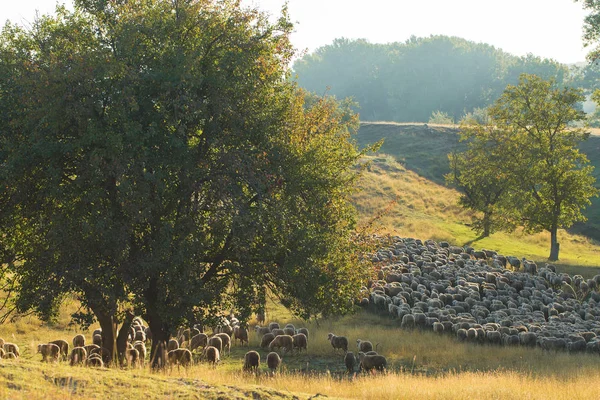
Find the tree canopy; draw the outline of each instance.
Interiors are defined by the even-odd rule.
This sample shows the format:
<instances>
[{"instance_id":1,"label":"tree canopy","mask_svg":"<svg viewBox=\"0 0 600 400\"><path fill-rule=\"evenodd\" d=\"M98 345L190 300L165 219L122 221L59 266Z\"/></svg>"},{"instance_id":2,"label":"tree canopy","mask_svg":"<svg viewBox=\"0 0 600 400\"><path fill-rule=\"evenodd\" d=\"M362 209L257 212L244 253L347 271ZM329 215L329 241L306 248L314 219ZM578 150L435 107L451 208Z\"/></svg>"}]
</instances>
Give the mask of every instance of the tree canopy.
<instances>
[{"instance_id":1,"label":"tree canopy","mask_svg":"<svg viewBox=\"0 0 600 400\"><path fill-rule=\"evenodd\" d=\"M355 168L362 154L350 137L357 127L357 116L331 97L311 97L288 80L288 64L293 52L288 38L292 28L285 12L274 24L260 11L240 7L237 1L128 1L76 0L74 12L59 7L56 15L40 17L29 30L8 24L3 28L0 45L0 190L0 235L3 239L4 268L16 277L18 311L32 310L49 319L66 293L77 293L84 307L78 317L83 324L95 316L103 329L103 345L122 349L122 336L113 337L119 322L129 323L123 311L130 308L147 319L153 332L152 359L156 366L163 364L166 341L178 326L214 318L217 311L235 308L244 319L257 309L266 287L281 299L282 303L303 317L350 311L359 286L362 266L355 237L356 217L349 198L360 170Z\"/></svg>"},{"instance_id":2,"label":"tree canopy","mask_svg":"<svg viewBox=\"0 0 600 400\"><path fill-rule=\"evenodd\" d=\"M560 84L567 78L568 68L554 61L531 55L516 57L487 44L476 43L455 37L432 36L425 38L413 37L403 43L373 44L363 39L356 40L338 39L297 60L293 66L300 85L310 91L322 94L329 86L331 94L341 98L351 96L359 105L358 110L363 121L388 121L407 122L416 121L427 122L434 111L447 113L451 119L458 121L468 112L489 106L500 96L507 84L516 84L521 73L537 74L545 79L554 78Z\"/></svg>"},{"instance_id":3,"label":"tree canopy","mask_svg":"<svg viewBox=\"0 0 600 400\"><path fill-rule=\"evenodd\" d=\"M498 214L524 226L530 232L545 230L551 233L550 260L557 260L559 255L558 228L569 228L573 223L586 220L581 211L590 203L590 198L597 195L598 191L594 186L593 168L584 154L579 151L578 144L590 135L584 128L571 127L571 123L585 120L585 115L576 105L583 100L582 90L556 87L555 82L532 75L522 74L516 86L509 85L499 99L488 109L489 123L484 125L477 123L462 126L462 136L470 141L466 152L450 157L456 161L458 172L449 178L465 189L465 197L471 202L463 201L465 205L484 213L484 219ZM489 202L490 194L495 196L493 202Z\"/></svg>"}]
</instances>

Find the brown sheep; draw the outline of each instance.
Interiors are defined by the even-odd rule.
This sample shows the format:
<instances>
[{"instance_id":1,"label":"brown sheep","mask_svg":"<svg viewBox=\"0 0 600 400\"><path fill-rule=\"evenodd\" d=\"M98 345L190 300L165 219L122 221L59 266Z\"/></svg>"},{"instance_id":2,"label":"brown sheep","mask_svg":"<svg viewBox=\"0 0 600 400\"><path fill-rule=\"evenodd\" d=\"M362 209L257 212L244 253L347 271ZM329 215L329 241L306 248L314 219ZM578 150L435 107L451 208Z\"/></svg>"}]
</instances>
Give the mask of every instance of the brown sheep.
<instances>
[{"instance_id":1,"label":"brown sheep","mask_svg":"<svg viewBox=\"0 0 600 400\"><path fill-rule=\"evenodd\" d=\"M207 335L203 333L199 333L191 338L189 348L190 351L194 351L196 349L200 347L206 347L208 341L208 337Z\"/></svg>"},{"instance_id":2,"label":"brown sheep","mask_svg":"<svg viewBox=\"0 0 600 400\"><path fill-rule=\"evenodd\" d=\"M332 333L328 333L328 339L331 343L334 350L338 349L342 349L345 352L349 351L348 350L348 340L346 337L342 336L337 336Z\"/></svg>"},{"instance_id":3,"label":"brown sheep","mask_svg":"<svg viewBox=\"0 0 600 400\"><path fill-rule=\"evenodd\" d=\"M262 327L257 325L256 327L255 325L255 331L257 335L257 337L261 338L266 334L271 332L271 330L267 327Z\"/></svg>"},{"instance_id":4,"label":"brown sheep","mask_svg":"<svg viewBox=\"0 0 600 400\"><path fill-rule=\"evenodd\" d=\"M302 349L307 350L307 342L308 342L306 337L304 334L300 333L301 334L296 334L292 336L293 342L293 348L296 348L300 352Z\"/></svg>"},{"instance_id":5,"label":"brown sheep","mask_svg":"<svg viewBox=\"0 0 600 400\"><path fill-rule=\"evenodd\" d=\"M141 367L144 367L147 350L145 345L143 341L137 341L133 344L135 349L138 351L139 355L139 363Z\"/></svg>"},{"instance_id":6,"label":"brown sheep","mask_svg":"<svg viewBox=\"0 0 600 400\"><path fill-rule=\"evenodd\" d=\"M94 351L99 351L101 347L95 344L91 344L89 345L83 346L85 349L87 354L89 355Z\"/></svg>"},{"instance_id":7,"label":"brown sheep","mask_svg":"<svg viewBox=\"0 0 600 400\"><path fill-rule=\"evenodd\" d=\"M357 339L357 347L360 353L361 352L366 353L370 351L373 351L373 346L371 342L370 341L366 341L359 339Z\"/></svg>"},{"instance_id":8,"label":"brown sheep","mask_svg":"<svg viewBox=\"0 0 600 400\"><path fill-rule=\"evenodd\" d=\"M250 371L257 372L260 364L260 355L258 352L254 351L248 351L245 355L245 359L243 369L245 371Z\"/></svg>"},{"instance_id":9,"label":"brown sheep","mask_svg":"<svg viewBox=\"0 0 600 400\"><path fill-rule=\"evenodd\" d=\"M178 349L172 350L168 352L168 360L170 364L176 364L180 365L184 367L190 366L192 362L192 355L190 351L191 350L179 348Z\"/></svg>"},{"instance_id":10,"label":"brown sheep","mask_svg":"<svg viewBox=\"0 0 600 400\"><path fill-rule=\"evenodd\" d=\"M85 365L91 367L100 367L100 368L104 367L104 363L101 356L98 354L91 354L86 360Z\"/></svg>"},{"instance_id":11,"label":"brown sheep","mask_svg":"<svg viewBox=\"0 0 600 400\"><path fill-rule=\"evenodd\" d=\"M283 335L287 335L284 329L283 329L278 328L274 329L270 332L272 333L276 336Z\"/></svg>"},{"instance_id":12,"label":"brown sheep","mask_svg":"<svg viewBox=\"0 0 600 400\"><path fill-rule=\"evenodd\" d=\"M135 368L139 363L140 355L137 349L133 348L134 349L127 349L125 355L127 361L127 365L132 368Z\"/></svg>"},{"instance_id":13,"label":"brown sheep","mask_svg":"<svg viewBox=\"0 0 600 400\"><path fill-rule=\"evenodd\" d=\"M271 351L275 348L279 349L283 348L285 352L286 351L290 351L293 350L293 340L292 336L286 335L277 335L271 342L268 347Z\"/></svg>"},{"instance_id":14,"label":"brown sheep","mask_svg":"<svg viewBox=\"0 0 600 400\"><path fill-rule=\"evenodd\" d=\"M203 358L207 360L208 362L213 364L213 366L217 366L215 365L220 362L220 353L218 349L216 347L212 346L208 346L204 349L203 354Z\"/></svg>"},{"instance_id":15,"label":"brown sheep","mask_svg":"<svg viewBox=\"0 0 600 400\"><path fill-rule=\"evenodd\" d=\"M219 351L219 355L222 351L223 345L222 339L221 338L217 336L212 336L214 337L209 338L207 343L207 347L214 347ZM205 349L206 351L206 346Z\"/></svg>"},{"instance_id":16,"label":"brown sheep","mask_svg":"<svg viewBox=\"0 0 600 400\"><path fill-rule=\"evenodd\" d=\"M171 351L179 348L179 343L178 341L174 339L170 339L167 346L167 351Z\"/></svg>"},{"instance_id":17,"label":"brown sheep","mask_svg":"<svg viewBox=\"0 0 600 400\"><path fill-rule=\"evenodd\" d=\"M242 327L236 326L233 333L234 337L234 341L240 340L242 346L243 346L245 341L247 345L249 344L248 335L248 331L247 329Z\"/></svg>"},{"instance_id":18,"label":"brown sheep","mask_svg":"<svg viewBox=\"0 0 600 400\"><path fill-rule=\"evenodd\" d=\"M85 345L85 339L84 335L80 334L77 334L73 339L73 347L84 347Z\"/></svg>"},{"instance_id":19,"label":"brown sheep","mask_svg":"<svg viewBox=\"0 0 600 400\"><path fill-rule=\"evenodd\" d=\"M3 352L2 354L2 358L5 359L16 359L18 358L14 353L10 352Z\"/></svg>"},{"instance_id":20,"label":"brown sheep","mask_svg":"<svg viewBox=\"0 0 600 400\"><path fill-rule=\"evenodd\" d=\"M281 359L277 352L270 352L267 356L267 365L269 369L273 374L278 367L279 369L279 367L281 363Z\"/></svg>"},{"instance_id":21,"label":"brown sheep","mask_svg":"<svg viewBox=\"0 0 600 400\"><path fill-rule=\"evenodd\" d=\"M92 349L91 354L88 355L88 359L91 355L99 355L102 359L105 365L106 364L110 363L112 360L113 355L111 354L107 348L103 347L99 348Z\"/></svg>"},{"instance_id":22,"label":"brown sheep","mask_svg":"<svg viewBox=\"0 0 600 400\"><path fill-rule=\"evenodd\" d=\"M87 358L87 353L85 348L83 347L74 347L71 352L70 359L70 365L73 366L77 364L81 364L84 363Z\"/></svg>"},{"instance_id":23,"label":"brown sheep","mask_svg":"<svg viewBox=\"0 0 600 400\"><path fill-rule=\"evenodd\" d=\"M273 331L275 329L279 329L280 327L278 323L276 322L271 322L268 326L270 331Z\"/></svg>"},{"instance_id":24,"label":"brown sheep","mask_svg":"<svg viewBox=\"0 0 600 400\"><path fill-rule=\"evenodd\" d=\"M145 342L146 340L146 335L143 329L144 328L140 328L142 329L136 330L133 341L140 341Z\"/></svg>"},{"instance_id":25,"label":"brown sheep","mask_svg":"<svg viewBox=\"0 0 600 400\"><path fill-rule=\"evenodd\" d=\"M103 334L102 333L102 329L100 328L96 329L95 329L92 334L92 336L99 335Z\"/></svg>"},{"instance_id":26,"label":"brown sheep","mask_svg":"<svg viewBox=\"0 0 600 400\"><path fill-rule=\"evenodd\" d=\"M297 328L296 334L300 334L301 333L305 335L308 341L309 337L309 332L307 328L299 328L298 330Z\"/></svg>"},{"instance_id":27,"label":"brown sheep","mask_svg":"<svg viewBox=\"0 0 600 400\"><path fill-rule=\"evenodd\" d=\"M42 356L42 362L49 362L48 357L52 362L57 362L60 355L60 348L55 344L50 343L48 344L42 344L38 345L37 353L40 353Z\"/></svg>"},{"instance_id":28,"label":"brown sheep","mask_svg":"<svg viewBox=\"0 0 600 400\"><path fill-rule=\"evenodd\" d=\"M219 351L222 353L227 349L228 354L230 354L231 348L231 337L229 334L222 332L223 333L218 333L213 336L221 338L222 342L222 349Z\"/></svg>"},{"instance_id":29,"label":"brown sheep","mask_svg":"<svg viewBox=\"0 0 600 400\"><path fill-rule=\"evenodd\" d=\"M93 340L93 344L98 346L101 347L102 347L102 338L101 334L94 334L92 338Z\"/></svg>"},{"instance_id":30,"label":"brown sheep","mask_svg":"<svg viewBox=\"0 0 600 400\"><path fill-rule=\"evenodd\" d=\"M70 343L65 340L59 339L58 340L54 340L50 342L47 343L51 344L50 343L57 345L60 349L60 353L62 356L64 362L68 357L69 359L69 344Z\"/></svg>"},{"instance_id":31,"label":"brown sheep","mask_svg":"<svg viewBox=\"0 0 600 400\"><path fill-rule=\"evenodd\" d=\"M290 327L286 327L283 329L284 333L285 334L291 336L295 335L296 333L295 329Z\"/></svg>"},{"instance_id":32,"label":"brown sheep","mask_svg":"<svg viewBox=\"0 0 600 400\"><path fill-rule=\"evenodd\" d=\"M262 336L260 346L262 348L267 348L268 346L275 337L275 335L269 332Z\"/></svg>"},{"instance_id":33,"label":"brown sheep","mask_svg":"<svg viewBox=\"0 0 600 400\"><path fill-rule=\"evenodd\" d=\"M360 364L359 369L362 370L369 371L373 369L379 370L383 371L387 366L387 361L385 357L381 355L367 355L363 352L359 352L359 356Z\"/></svg>"},{"instance_id":34,"label":"brown sheep","mask_svg":"<svg viewBox=\"0 0 600 400\"><path fill-rule=\"evenodd\" d=\"M17 345L13 343L5 342L3 346L4 351L7 353L12 353L18 358L20 355L19 347Z\"/></svg>"},{"instance_id":35,"label":"brown sheep","mask_svg":"<svg viewBox=\"0 0 600 400\"><path fill-rule=\"evenodd\" d=\"M344 362L347 370L350 374L354 372L354 370L356 363L356 359L353 353L354 352L348 351L344 357Z\"/></svg>"}]
</instances>

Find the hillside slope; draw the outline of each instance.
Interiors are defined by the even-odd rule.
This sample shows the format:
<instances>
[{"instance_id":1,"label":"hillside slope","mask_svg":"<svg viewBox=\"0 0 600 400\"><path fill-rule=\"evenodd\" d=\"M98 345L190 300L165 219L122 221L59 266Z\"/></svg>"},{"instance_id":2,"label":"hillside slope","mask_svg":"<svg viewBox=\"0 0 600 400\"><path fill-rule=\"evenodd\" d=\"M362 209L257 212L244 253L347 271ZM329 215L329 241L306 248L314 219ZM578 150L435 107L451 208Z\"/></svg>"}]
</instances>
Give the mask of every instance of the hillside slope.
<instances>
[{"instance_id":1,"label":"hillside slope","mask_svg":"<svg viewBox=\"0 0 600 400\"><path fill-rule=\"evenodd\" d=\"M457 206L458 192L427 179L401 165L392 155L380 154L368 158L371 162L359 184L359 190L354 196L354 201L360 216L360 223L365 225L375 218L374 225L381 232L395 233L405 237L440 240L459 245L469 244L476 248L484 248L498 251L503 254L529 258L543 264L548 258L550 237L547 232L531 235L525 235L518 231L511 233L498 232L485 239L479 239L469 226L472 214ZM570 273L580 273L590 277L600 272L600 246L592 240L580 235L572 234L560 229L558 238L561 243L560 265L562 269Z\"/></svg>"},{"instance_id":2,"label":"hillside slope","mask_svg":"<svg viewBox=\"0 0 600 400\"><path fill-rule=\"evenodd\" d=\"M441 126L420 124L404 124L389 122L362 122L357 137L357 141L361 147L379 140L385 139L379 153L391 155L405 167L438 184L444 184L444 174L449 172L447 154L455 149L461 150L465 146L458 141L458 127ZM592 198L592 203L584 212L589 221L578 224L572 228L571 232L585 235L596 240L600 241L600 197ZM588 157L595 167L596 186L600 189L600 135L593 135L581 145L581 149Z\"/></svg>"}]
</instances>

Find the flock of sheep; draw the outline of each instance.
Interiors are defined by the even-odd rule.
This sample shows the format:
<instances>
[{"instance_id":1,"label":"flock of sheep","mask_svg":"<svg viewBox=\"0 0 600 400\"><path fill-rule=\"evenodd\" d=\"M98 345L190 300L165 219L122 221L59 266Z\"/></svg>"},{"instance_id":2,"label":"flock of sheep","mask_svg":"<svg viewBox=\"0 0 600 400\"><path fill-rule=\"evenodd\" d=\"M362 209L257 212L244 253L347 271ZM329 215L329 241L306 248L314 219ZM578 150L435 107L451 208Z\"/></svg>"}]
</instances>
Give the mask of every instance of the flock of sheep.
<instances>
[{"instance_id":1,"label":"flock of sheep","mask_svg":"<svg viewBox=\"0 0 600 400\"><path fill-rule=\"evenodd\" d=\"M498 254L493 251L451 246L447 242L423 241L417 239L394 237L371 257L378 276L362 289L364 295L359 304L378 313L387 313L400 321L401 328L431 330L436 333L454 335L459 341L514 346L540 347L547 350L566 350L570 352L586 352L600 354L600 274L586 280L580 275L571 276L564 273L558 273L553 265L547 264L541 268L531 261Z\"/></svg>"}]
</instances>

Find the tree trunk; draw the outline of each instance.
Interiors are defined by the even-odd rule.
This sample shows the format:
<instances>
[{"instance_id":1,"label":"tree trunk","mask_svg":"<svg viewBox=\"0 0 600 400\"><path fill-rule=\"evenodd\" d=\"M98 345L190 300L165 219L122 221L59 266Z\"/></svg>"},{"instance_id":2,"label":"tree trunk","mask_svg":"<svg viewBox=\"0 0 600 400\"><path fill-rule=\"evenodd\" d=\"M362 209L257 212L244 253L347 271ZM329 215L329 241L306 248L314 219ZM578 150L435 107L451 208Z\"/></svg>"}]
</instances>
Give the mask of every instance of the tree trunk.
<instances>
[{"instance_id":1,"label":"tree trunk","mask_svg":"<svg viewBox=\"0 0 600 400\"><path fill-rule=\"evenodd\" d=\"M555 226L554 225L550 231L551 235L551 249L549 259L551 261L557 261L559 257L559 251L560 245L557 240L557 227Z\"/></svg>"},{"instance_id":2,"label":"tree trunk","mask_svg":"<svg viewBox=\"0 0 600 400\"><path fill-rule=\"evenodd\" d=\"M117 346L116 340L117 328L117 323L114 316L102 313L94 312L102 330L102 347L106 349L106 354L103 354L103 361L107 367L111 365L117 360L117 352L116 354Z\"/></svg>"},{"instance_id":3,"label":"tree trunk","mask_svg":"<svg viewBox=\"0 0 600 400\"><path fill-rule=\"evenodd\" d=\"M484 213L482 224L483 222L483 232L482 237L489 237L491 228L491 213L488 212Z\"/></svg>"},{"instance_id":4,"label":"tree trunk","mask_svg":"<svg viewBox=\"0 0 600 400\"><path fill-rule=\"evenodd\" d=\"M127 347L127 339L129 335L131 326L134 316L134 315L131 311L127 311L125 319L119 331L118 336L116 342L117 350L119 365L123 366L124 357L125 359L125 354Z\"/></svg>"},{"instance_id":5,"label":"tree trunk","mask_svg":"<svg viewBox=\"0 0 600 400\"><path fill-rule=\"evenodd\" d=\"M161 369L166 366L167 356L167 346L170 336L168 327L162 323L161 319L155 315L150 318L149 323L150 329L152 333L151 353L150 354L151 367L154 369Z\"/></svg>"}]
</instances>

